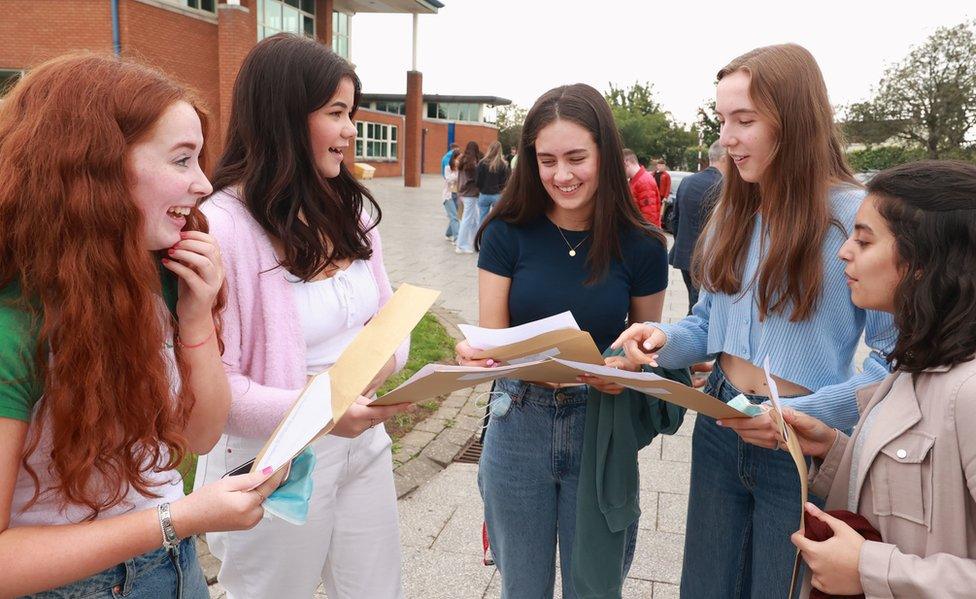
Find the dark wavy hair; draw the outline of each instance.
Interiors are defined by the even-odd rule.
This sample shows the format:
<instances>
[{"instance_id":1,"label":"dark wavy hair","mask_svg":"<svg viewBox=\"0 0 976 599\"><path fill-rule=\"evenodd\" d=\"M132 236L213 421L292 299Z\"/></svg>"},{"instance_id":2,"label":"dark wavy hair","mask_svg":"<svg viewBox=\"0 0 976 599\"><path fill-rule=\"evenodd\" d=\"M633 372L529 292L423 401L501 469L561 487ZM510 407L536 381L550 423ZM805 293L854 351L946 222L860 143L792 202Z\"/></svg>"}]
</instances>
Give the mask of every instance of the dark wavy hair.
<instances>
[{"instance_id":1,"label":"dark wavy hair","mask_svg":"<svg viewBox=\"0 0 976 599\"><path fill-rule=\"evenodd\" d=\"M955 161L918 161L889 169L878 174L867 184L868 191L895 238L897 259L906 274L894 292L894 321L899 332L895 348L887 358L901 370L915 374L935 366L950 366L971 360L976 354L976 165Z\"/></svg>"},{"instance_id":2,"label":"dark wavy hair","mask_svg":"<svg viewBox=\"0 0 976 599\"><path fill-rule=\"evenodd\" d=\"M246 57L235 82L226 145L213 176L214 190L239 185L247 210L269 235L281 241L284 247L282 266L307 282L337 260L369 259L372 253L367 233L380 222L381 211L370 192L355 179L344 163L337 177L325 179L316 168L308 128L309 115L326 104L334 96L343 78L349 79L354 85L353 116L361 100L361 82L348 62L318 42L291 34L277 34L258 43ZM367 222L361 217L366 204L372 213Z\"/></svg>"},{"instance_id":3,"label":"dark wavy hair","mask_svg":"<svg viewBox=\"0 0 976 599\"><path fill-rule=\"evenodd\" d=\"M592 226L592 243L587 259L589 274L586 284L598 282L607 274L612 259L623 259L619 235L628 227L641 231L666 245L666 239L661 229L645 222L632 199L623 161L623 145L610 108L605 98L594 88L585 84L573 84L552 89L539 98L525 117L516 166L497 206L488 215L477 234L478 246L486 226L495 218L517 225L529 223L540 217L553 202L542 183L534 144L541 130L559 119L564 119L579 125L591 134L599 153L599 175Z\"/></svg>"}]
</instances>

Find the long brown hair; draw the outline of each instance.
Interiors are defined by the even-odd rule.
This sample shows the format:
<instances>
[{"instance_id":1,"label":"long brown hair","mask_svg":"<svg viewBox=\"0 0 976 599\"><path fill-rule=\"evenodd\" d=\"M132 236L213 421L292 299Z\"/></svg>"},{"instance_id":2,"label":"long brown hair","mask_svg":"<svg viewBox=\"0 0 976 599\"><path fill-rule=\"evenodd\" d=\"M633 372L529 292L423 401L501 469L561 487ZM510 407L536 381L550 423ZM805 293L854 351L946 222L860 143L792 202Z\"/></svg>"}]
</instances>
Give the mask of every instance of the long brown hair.
<instances>
[{"instance_id":1,"label":"long brown hair","mask_svg":"<svg viewBox=\"0 0 976 599\"><path fill-rule=\"evenodd\" d=\"M624 228L633 228L666 244L663 232L658 228L645 222L632 199L622 159L623 145L610 108L604 97L594 88L585 84L573 84L552 89L541 96L527 113L520 141L519 160L496 208L491 211L478 231L475 245L479 245L486 226L495 218L517 225L530 223L542 216L553 202L542 183L534 144L541 130L559 119L564 119L580 126L591 134L599 153L599 183L595 193L592 229L592 243L587 258L588 276L586 284L592 284L602 279L609 269L611 259L622 259L620 236Z\"/></svg>"},{"instance_id":2,"label":"long brown hair","mask_svg":"<svg viewBox=\"0 0 976 599\"><path fill-rule=\"evenodd\" d=\"M771 122L777 139L772 158L760 183L748 183L731 164L725 177L722 196L714 209L696 248L695 273L702 286L712 292L735 294L751 282L742 281L745 261L756 213L762 213L764 254L758 268L757 292L760 318L789 310L789 320L796 322L805 320L815 311L821 290L823 275L822 247L833 219L828 196L830 185L842 182L857 185L846 161L821 72L814 58L806 49L792 43L758 48L736 58L718 72L718 80L741 70L750 76L750 96L760 114Z\"/></svg>"},{"instance_id":3,"label":"long brown hair","mask_svg":"<svg viewBox=\"0 0 976 599\"><path fill-rule=\"evenodd\" d=\"M194 401L187 385L174 401L162 348L167 340L160 312L161 278L157 256L145 247L142 214L129 192L127 148L151 133L159 117L176 101L186 101L195 108L206 133L206 115L197 99L154 69L109 56L82 54L53 59L26 74L0 106L0 286L19 285L22 294L15 307L26 311L39 330L33 363L44 390L22 460L35 484L34 502L42 491L27 458L37 449L43 424L50 424L52 436L51 471L56 481L50 490L66 502L88 507L93 519L100 511L117 505L131 488L144 495L154 496L149 473L175 469L185 455L186 440L182 434ZM194 209L188 228L207 229L202 214ZM187 363L177 350L177 363L186 381Z\"/></svg>"},{"instance_id":4,"label":"long brown hair","mask_svg":"<svg viewBox=\"0 0 976 599\"><path fill-rule=\"evenodd\" d=\"M315 166L308 126L309 115L326 104L333 96L344 78L354 84L353 117L361 99L361 84L353 68L347 61L316 41L290 34L278 34L261 41L247 55L235 81L225 149L216 167L212 182L215 190L240 184L246 209L269 235L281 241L284 247L283 267L304 280L310 280L339 259L369 259L372 253L367 232L380 223L381 211L369 191L355 179L343 162L336 177L325 179ZM367 223L361 216L367 205L373 215Z\"/></svg>"},{"instance_id":5,"label":"long brown hair","mask_svg":"<svg viewBox=\"0 0 976 599\"><path fill-rule=\"evenodd\" d=\"M935 366L951 366L971 360L976 354L976 262L976 165L955 161L920 161L895 167L877 174L866 186L895 239L897 262L905 274L894 292L894 320L898 334L897 342L888 357L898 369L916 374Z\"/></svg>"},{"instance_id":6,"label":"long brown hair","mask_svg":"<svg viewBox=\"0 0 976 599\"><path fill-rule=\"evenodd\" d=\"M495 141L490 144L482 161L489 171L497 173L509 167L503 156L501 142Z\"/></svg>"}]
</instances>

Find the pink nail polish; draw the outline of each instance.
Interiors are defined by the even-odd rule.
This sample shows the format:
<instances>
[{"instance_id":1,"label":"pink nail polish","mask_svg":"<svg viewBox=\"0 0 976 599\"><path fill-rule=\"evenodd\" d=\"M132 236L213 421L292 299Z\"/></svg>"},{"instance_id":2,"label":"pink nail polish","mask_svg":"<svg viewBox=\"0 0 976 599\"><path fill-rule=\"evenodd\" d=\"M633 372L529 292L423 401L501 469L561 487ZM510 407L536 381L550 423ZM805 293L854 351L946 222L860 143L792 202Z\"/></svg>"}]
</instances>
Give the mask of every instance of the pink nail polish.
<instances>
[{"instance_id":1,"label":"pink nail polish","mask_svg":"<svg viewBox=\"0 0 976 599\"><path fill-rule=\"evenodd\" d=\"M488 359L487 362L487 366L492 367L495 363L493 359Z\"/></svg>"},{"instance_id":2,"label":"pink nail polish","mask_svg":"<svg viewBox=\"0 0 976 599\"><path fill-rule=\"evenodd\" d=\"M273 472L273 468L270 466L268 466L263 469L262 469L261 473L264 475L269 475Z\"/></svg>"}]
</instances>

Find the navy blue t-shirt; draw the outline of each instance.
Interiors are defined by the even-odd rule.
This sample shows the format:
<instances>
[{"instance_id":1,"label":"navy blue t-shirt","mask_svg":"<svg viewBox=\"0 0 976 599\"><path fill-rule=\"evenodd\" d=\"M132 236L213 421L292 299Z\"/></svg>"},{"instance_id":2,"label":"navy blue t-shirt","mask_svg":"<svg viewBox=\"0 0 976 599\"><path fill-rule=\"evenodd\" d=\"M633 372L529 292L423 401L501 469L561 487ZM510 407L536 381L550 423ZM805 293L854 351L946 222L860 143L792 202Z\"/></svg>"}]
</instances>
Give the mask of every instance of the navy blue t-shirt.
<instances>
[{"instance_id":1,"label":"navy blue t-shirt","mask_svg":"<svg viewBox=\"0 0 976 599\"><path fill-rule=\"evenodd\" d=\"M586 260L592 242L589 231L562 230L565 242L556 227L545 215L533 222L518 226L494 218L486 228L481 241L478 267L511 280L509 299L510 326L515 326L570 310L582 329L589 332L600 350L604 351L625 328L631 298L650 295L666 289L668 281L667 253L663 243L643 232L629 228L621 232L620 240L623 260L612 259L604 279L590 285L583 284L589 276ZM574 257L568 255L567 241L574 247L581 242Z\"/></svg>"}]
</instances>

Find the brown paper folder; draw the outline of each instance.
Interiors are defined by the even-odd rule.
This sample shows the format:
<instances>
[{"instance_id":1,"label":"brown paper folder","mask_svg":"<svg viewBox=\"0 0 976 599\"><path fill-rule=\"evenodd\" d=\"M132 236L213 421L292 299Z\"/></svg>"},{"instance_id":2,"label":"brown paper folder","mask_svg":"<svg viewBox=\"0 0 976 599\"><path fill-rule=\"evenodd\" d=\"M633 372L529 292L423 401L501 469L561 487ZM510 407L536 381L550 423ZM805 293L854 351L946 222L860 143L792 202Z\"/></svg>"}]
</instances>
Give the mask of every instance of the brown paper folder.
<instances>
[{"instance_id":1,"label":"brown paper folder","mask_svg":"<svg viewBox=\"0 0 976 599\"><path fill-rule=\"evenodd\" d=\"M521 342L514 343L485 350L480 350L474 354L475 359L485 359L490 358L502 362L508 362L534 356L545 357L555 357L592 364L604 364L604 359L588 332L575 329L567 328L546 332ZM536 379L552 382L559 382L546 379ZM559 350L552 354L553 349Z\"/></svg>"},{"instance_id":2,"label":"brown paper folder","mask_svg":"<svg viewBox=\"0 0 976 599\"><path fill-rule=\"evenodd\" d=\"M329 433L352 404L380 372L403 341L408 337L439 295L439 291L427 289L403 283L388 301L344 350L335 363L327 372L331 380L332 420L324 424L314 441ZM254 461L255 467L261 460L272 441L279 433L287 415L277 427ZM306 386L295 405L302 400L309 385Z\"/></svg>"}]
</instances>

